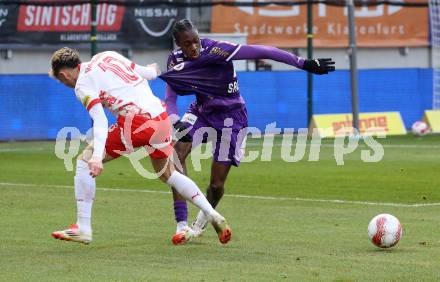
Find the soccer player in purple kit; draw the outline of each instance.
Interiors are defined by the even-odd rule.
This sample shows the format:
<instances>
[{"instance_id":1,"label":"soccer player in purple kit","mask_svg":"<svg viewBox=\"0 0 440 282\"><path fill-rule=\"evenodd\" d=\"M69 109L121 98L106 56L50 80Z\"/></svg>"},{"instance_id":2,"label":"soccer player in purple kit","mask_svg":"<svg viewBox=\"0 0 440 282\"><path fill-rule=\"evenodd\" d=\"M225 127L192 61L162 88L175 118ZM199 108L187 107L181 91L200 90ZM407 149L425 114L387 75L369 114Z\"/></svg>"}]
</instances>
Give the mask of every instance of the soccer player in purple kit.
<instances>
[{"instance_id":1,"label":"soccer player in purple kit","mask_svg":"<svg viewBox=\"0 0 440 282\"><path fill-rule=\"evenodd\" d=\"M311 60L304 59L293 54L270 46L254 45L239 45L227 42L207 39L200 39L196 28L187 18L176 22L173 28L173 35L175 42L179 49L172 52L169 56L167 64L168 71L159 76L167 83L165 101L170 118L174 117L174 127L179 138L174 147L186 174L185 159L194 147L205 141L198 133L203 132L203 128L212 128L216 134L213 141L213 157L210 181L207 191L207 198L213 207L217 206L224 193L224 185L231 166L239 166L242 155L241 148L245 137L248 124L247 113L245 103L240 94L235 70L232 61L236 60L259 59L272 59L315 74L327 74L335 70L334 61L328 58ZM187 223L187 207L185 199L173 189L174 207L177 230L171 241L176 245L185 243L193 238L201 235L205 229L208 221L206 216L201 210L190 228ZM179 120L176 103L177 95L191 95L196 94L196 99L191 105L183 117Z\"/></svg>"}]
</instances>

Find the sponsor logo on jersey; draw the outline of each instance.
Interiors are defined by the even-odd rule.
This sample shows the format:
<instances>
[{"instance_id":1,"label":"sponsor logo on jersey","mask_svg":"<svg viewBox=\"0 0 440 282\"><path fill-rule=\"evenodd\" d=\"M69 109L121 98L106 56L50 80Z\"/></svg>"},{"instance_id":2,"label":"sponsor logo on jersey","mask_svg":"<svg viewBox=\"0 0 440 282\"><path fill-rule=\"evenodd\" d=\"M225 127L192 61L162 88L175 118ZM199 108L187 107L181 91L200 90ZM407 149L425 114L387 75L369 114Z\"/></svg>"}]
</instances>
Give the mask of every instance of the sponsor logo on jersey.
<instances>
[{"instance_id":1,"label":"sponsor logo on jersey","mask_svg":"<svg viewBox=\"0 0 440 282\"><path fill-rule=\"evenodd\" d=\"M174 66L173 65L173 69L177 71L181 71L184 67L185 63L183 62L181 63Z\"/></svg>"},{"instance_id":2,"label":"sponsor logo on jersey","mask_svg":"<svg viewBox=\"0 0 440 282\"><path fill-rule=\"evenodd\" d=\"M218 55L224 57L228 58L230 54L227 52L223 50L218 47L213 47L209 53L212 54Z\"/></svg>"},{"instance_id":3,"label":"sponsor logo on jersey","mask_svg":"<svg viewBox=\"0 0 440 282\"><path fill-rule=\"evenodd\" d=\"M174 67L175 65L175 64L172 60L168 65L168 70Z\"/></svg>"}]
</instances>

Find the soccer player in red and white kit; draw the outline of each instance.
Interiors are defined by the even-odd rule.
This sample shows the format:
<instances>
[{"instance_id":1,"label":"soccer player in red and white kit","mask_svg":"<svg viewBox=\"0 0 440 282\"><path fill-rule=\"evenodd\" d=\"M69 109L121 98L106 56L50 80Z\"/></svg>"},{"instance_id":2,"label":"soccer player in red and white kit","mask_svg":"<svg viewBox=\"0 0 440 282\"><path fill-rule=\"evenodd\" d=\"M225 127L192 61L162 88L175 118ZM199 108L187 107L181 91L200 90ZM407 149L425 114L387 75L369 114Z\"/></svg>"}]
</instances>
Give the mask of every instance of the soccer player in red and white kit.
<instances>
[{"instance_id":1,"label":"soccer player in red and white kit","mask_svg":"<svg viewBox=\"0 0 440 282\"><path fill-rule=\"evenodd\" d=\"M133 148L144 147L149 155L154 169L158 177L164 182L172 186L184 197L206 213L217 232L221 243L227 243L231 237L231 230L226 221L219 213L214 210L198 187L191 179L175 170L170 157L173 151L171 143L171 125L167 114L160 100L154 96L146 80L154 79L161 73L156 63L145 67L136 64L116 52L108 51L97 54L89 62L81 63L79 53L73 49L65 47L54 52L51 59L51 75L68 87L75 89L75 95L87 109L93 121L93 142L78 156L74 181L75 196L77 205L77 222L65 230L52 232L52 236L57 239L89 244L92 240L91 216L96 187L95 178L100 175L103 169L103 163L132 152ZM103 107L107 108L117 116L117 123L108 128L108 122L104 112Z\"/></svg>"}]
</instances>

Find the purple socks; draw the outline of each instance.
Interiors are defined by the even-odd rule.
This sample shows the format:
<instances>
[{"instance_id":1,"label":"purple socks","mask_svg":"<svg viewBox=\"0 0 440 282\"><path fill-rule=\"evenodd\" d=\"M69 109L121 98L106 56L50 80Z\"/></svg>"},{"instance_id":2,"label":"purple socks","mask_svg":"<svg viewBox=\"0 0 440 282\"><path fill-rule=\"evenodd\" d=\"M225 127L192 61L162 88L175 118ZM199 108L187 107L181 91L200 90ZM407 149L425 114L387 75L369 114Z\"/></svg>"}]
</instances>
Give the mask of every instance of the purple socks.
<instances>
[{"instance_id":1,"label":"purple socks","mask_svg":"<svg viewBox=\"0 0 440 282\"><path fill-rule=\"evenodd\" d=\"M180 200L176 201L174 201L174 208L175 218L176 222L187 221L188 212L187 205L186 201Z\"/></svg>"}]
</instances>

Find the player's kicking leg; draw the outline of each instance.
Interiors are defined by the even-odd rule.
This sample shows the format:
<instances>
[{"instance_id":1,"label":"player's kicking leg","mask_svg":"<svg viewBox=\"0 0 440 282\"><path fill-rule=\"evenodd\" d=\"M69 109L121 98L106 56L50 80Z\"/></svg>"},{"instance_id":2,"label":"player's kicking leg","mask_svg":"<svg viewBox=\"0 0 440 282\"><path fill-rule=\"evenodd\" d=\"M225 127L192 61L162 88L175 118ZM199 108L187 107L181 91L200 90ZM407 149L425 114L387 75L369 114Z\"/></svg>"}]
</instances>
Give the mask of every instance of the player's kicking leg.
<instances>
[{"instance_id":1,"label":"player's kicking leg","mask_svg":"<svg viewBox=\"0 0 440 282\"><path fill-rule=\"evenodd\" d=\"M161 173L159 176L162 181L174 187L177 192L187 200L191 201L196 206L204 212L207 217L207 220L212 223L218 235L219 241L224 244L230 240L232 235L232 231L225 218L216 211L211 205L195 183L191 179L174 169L174 166L169 158L157 159L152 157L151 160L154 168L157 173ZM188 232L183 232L183 241L193 236Z\"/></svg>"}]
</instances>

